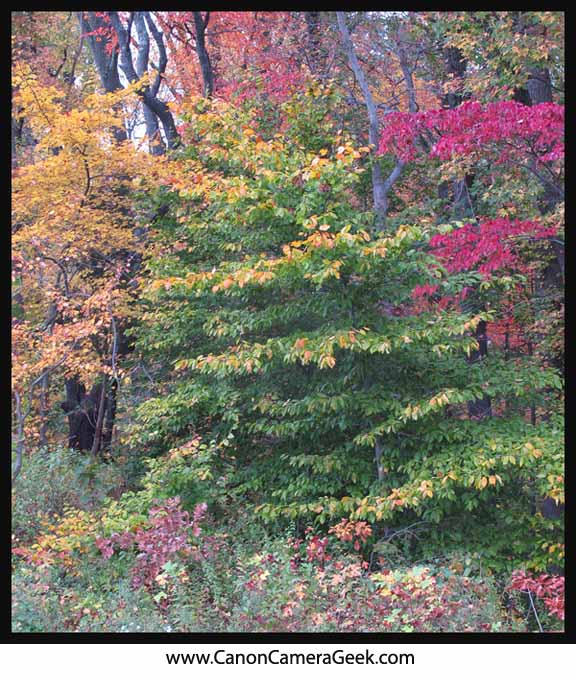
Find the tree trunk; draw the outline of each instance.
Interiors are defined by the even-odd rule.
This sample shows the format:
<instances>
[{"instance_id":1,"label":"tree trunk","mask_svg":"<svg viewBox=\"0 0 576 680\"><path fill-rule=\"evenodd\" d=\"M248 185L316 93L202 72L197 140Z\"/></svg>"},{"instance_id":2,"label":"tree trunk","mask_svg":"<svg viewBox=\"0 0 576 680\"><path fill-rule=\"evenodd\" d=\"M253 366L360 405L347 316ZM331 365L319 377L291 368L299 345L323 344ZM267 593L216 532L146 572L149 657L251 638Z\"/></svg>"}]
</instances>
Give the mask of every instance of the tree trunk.
<instances>
[{"instance_id":1,"label":"tree trunk","mask_svg":"<svg viewBox=\"0 0 576 680\"><path fill-rule=\"evenodd\" d=\"M157 48L158 72L152 84L140 93L150 152L153 156L165 154L166 146L160 132L159 120L163 126L170 147L176 146L178 137L172 115L165 103L160 101L157 96L167 64L167 57L162 34L155 25L149 12L133 12L129 24L133 22L139 39L133 63L130 36L115 12L109 12L109 21L93 12L79 12L77 16L83 32L89 33L99 29L109 29L111 24L117 33L122 61L122 68L130 82L138 80L148 71L150 52L150 35L154 39ZM66 380L66 401L61 405L68 415L68 443L70 447L83 451L100 451L110 447L116 414L118 382L116 378L107 382L103 390L100 384L94 384L86 395L86 387L75 378ZM123 88L119 74L119 51L111 46L111 39L102 35L98 41L95 35L88 35L90 48L103 88L106 92L114 92ZM118 251L116 256L126 270L131 269L131 276L140 267L141 256L133 251ZM115 356L129 352L124 332L119 327ZM127 139L126 129L114 131L116 141L120 143ZM100 403L104 403L104 411L99 410Z\"/></svg>"},{"instance_id":2,"label":"tree trunk","mask_svg":"<svg viewBox=\"0 0 576 680\"><path fill-rule=\"evenodd\" d=\"M470 209L467 191L472 182L472 178L467 176L462 179L457 179L453 181L451 187L449 182L442 182L438 189L438 196L446 200L451 199L452 211L452 219L461 219L469 215ZM446 72L455 79L462 79L465 75L467 66L467 62L458 48L452 47L445 48L443 53ZM464 96L460 93L449 92L443 95L441 102L443 108L452 109L457 108L464 100Z\"/></svg>"},{"instance_id":3,"label":"tree trunk","mask_svg":"<svg viewBox=\"0 0 576 680\"><path fill-rule=\"evenodd\" d=\"M39 403L40 408L39 445L44 448L48 443L47 434L48 429L49 391L49 376L47 373L43 378L40 384L40 392Z\"/></svg>"},{"instance_id":4,"label":"tree trunk","mask_svg":"<svg viewBox=\"0 0 576 680\"><path fill-rule=\"evenodd\" d=\"M138 38L138 49L136 61L136 70L137 74L140 78L144 76L148 69L150 49L150 43L144 12L134 12L134 23L136 27ZM147 104L143 103L142 106L145 122L147 135L149 143L149 152L153 155L162 155L165 151L165 146L160 131L157 117Z\"/></svg>"},{"instance_id":5,"label":"tree trunk","mask_svg":"<svg viewBox=\"0 0 576 680\"><path fill-rule=\"evenodd\" d=\"M75 377L65 380L66 400L61 406L68 416L69 431L68 436L68 446L79 451L92 451L94 446L97 424L99 419L100 405L104 399L104 410L106 406L106 395L101 395L106 388L101 382L93 385L88 395L84 384Z\"/></svg>"},{"instance_id":6,"label":"tree trunk","mask_svg":"<svg viewBox=\"0 0 576 680\"><path fill-rule=\"evenodd\" d=\"M97 411L97 417L92 447L91 448L91 455L95 458L100 450L101 445L103 422L104 424L104 417L106 409L106 389L107 383L106 376L104 375L101 382L99 400Z\"/></svg>"},{"instance_id":7,"label":"tree trunk","mask_svg":"<svg viewBox=\"0 0 576 680\"><path fill-rule=\"evenodd\" d=\"M470 356L468 360L470 364L480 361L488 355L487 323L481 320L475 330L474 335L478 343L478 349L471 352ZM476 419L483 419L492 416L491 403L491 398L485 394L482 398L468 402L468 417Z\"/></svg>"},{"instance_id":8,"label":"tree trunk","mask_svg":"<svg viewBox=\"0 0 576 680\"><path fill-rule=\"evenodd\" d=\"M111 451L114 426L115 422L117 406L117 394L118 384L117 380L113 379L110 384L110 388L108 392L107 405L105 416L103 433L102 438L102 450L106 450Z\"/></svg>"},{"instance_id":9,"label":"tree trunk","mask_svg":"<svg viewBox=\"0 0 576 680\"><path fill-rule=\"evenodd\" d=\"M377 109L363 71L358 60L354 46L346 22L344 12L337 12L337 20L344 47L352 70L363 94L369 122L368 135L370 144L374 146L374 154L378 147L379 141L379 125ZM404 161L398 160L395 167L386 180L383 176L379 160L375 156L372 166L373 208L376 218L376 229L380 231L386 229L386 219L388 207L388 195L393 185L400 175L405 165Z\"/></svg>"},{"instance_id":10,"label":"tree trunk","mask_svg":"<svg viewBox=\"0 0 576 680\"><path fill-rule=\"evenodd\" d=\"M527 89L530 97L531 105L535 105L541 103L552 102L552 88L549 70L533 68L534 69L530 69L530 76L527 83Z\"/></svg>"},{"instance_id":11,"label":"tree trunk","mask_svg":"<svg viewBox=\"0 0 576 680\"><path fill-rule=\"evenodd\" d=\"M213 71L206 45L205 35L210 16L209 12L205 12L205 17L202 17L202 12L193 12L196 34L196 51L199 61L201 69L203 81L203 96L209 98L212 96L214 87Z\"/></svg>"},{"instance_id":12,"label":"tree trunk","mask_svg":"<svg viewBox=\"0 0 576 680\"><path fill-rule=\"evenodd\" d=\"M161 74L166 66L166 53L161 34L154 25L147 11L143 18L155 38L160 55L159 74L154 83L150 86L141 87L137 93L145 106L159 119L166 137L168 148L172 149L179 146L180 140L173 116L167 104L158 98L158 92ZM118 40L120 59L120 65L129 82L134 83L140 79L133 62L129 32L124 26L117 11L109 11L107 13Z\"/></svg>"},{"instance_id":13,"label":"tree trunk","mask_svg":"<svg viewBox=\"0 0 576 680\"><path fill-rule=\"evenodd\" d=\"M467 66L467 62L459 48L455 47L444 48L444 59L447 73L457 79L463 78L465 74ZM462 94L448 92L442 98L442 107L451 109L455 108L461 104L463 100Z\"/></svg>"}]
</instances>

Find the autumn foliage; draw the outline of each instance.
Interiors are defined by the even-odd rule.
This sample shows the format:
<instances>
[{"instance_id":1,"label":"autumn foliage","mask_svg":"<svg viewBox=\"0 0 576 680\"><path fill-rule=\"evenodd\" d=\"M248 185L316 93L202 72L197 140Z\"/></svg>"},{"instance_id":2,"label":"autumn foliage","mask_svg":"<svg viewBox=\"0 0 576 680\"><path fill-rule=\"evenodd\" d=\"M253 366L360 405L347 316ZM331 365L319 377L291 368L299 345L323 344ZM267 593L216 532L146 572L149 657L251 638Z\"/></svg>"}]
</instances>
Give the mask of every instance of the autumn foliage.
<instances>
[{"instance_id":1,"label":"autumn foliage","mask_svg":"<svg viewBox=\"0 0 576 680\"><path fill-rule=\"evenodd\" d=\"M70 631L502 632L558 630L564 619L564 472L563 439L564 189L563 16L554 12L231 12L155 11L13 12L12 117L12 479L15 630Z\"/></svg>"}]
</instances>

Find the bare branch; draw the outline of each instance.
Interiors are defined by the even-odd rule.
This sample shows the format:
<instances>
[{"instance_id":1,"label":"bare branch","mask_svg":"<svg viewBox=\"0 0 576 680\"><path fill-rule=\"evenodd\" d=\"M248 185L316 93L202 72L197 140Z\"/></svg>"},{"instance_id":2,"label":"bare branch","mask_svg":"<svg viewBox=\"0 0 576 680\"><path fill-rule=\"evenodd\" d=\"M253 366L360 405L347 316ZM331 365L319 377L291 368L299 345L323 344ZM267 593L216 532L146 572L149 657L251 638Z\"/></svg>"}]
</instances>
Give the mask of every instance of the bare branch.
<instances>
[{"instance_id":1,"label":"bare branch","mask_svg":"<svg viewBox=\"0 0 576 680\"><path fill-rule=\"evenodd\" d=\"M179 144L179 137L172 114L166 103L157 98L148 86L144 86L139 89L138 93L144 103L158 118L162 124L170 148L176 148ZM120 49L121 61L121 67L130 82L136 83L139 79L133 63L129 40L129 34L123 25L117 12L111 10L108 15L117 35Z\"/></svg>"},{"instance_id":2,"label":"bare branch","mask_svg":"<svg viewBox=\"0 0 576 680\"><path fill-rule=\"evenodd\" d=\"M369 121L369 141L376 151L379 140L379 123L377 109L363 71L358 60L356 53L346 22L343 12L337 12L337 19L345 50L351 67L363 93ZM376 225L379 230L385 229L388 204L388 194L392 186L400 175L405 165L404 161L398 160L390 176L385 181L382 175L381 165L378 160L374 159L372 167L372 177L374 210L376 214Z\"/></svg>"},{"instance_id":3,"label":"bare branch","mask_svg":"<svg viewBox=\"0 0 576 680\"><path fill-rule=\"evenodd\" d=\"M142 12L146 21L147 26L155 41L157 46L159 57L159 62L157 68L157 74L154 82L150 89L153 96L157 96L160 85L167 66L167 54L163 38L163 34L156 26L149 12Z\"/></svg>"},{"instance_id":4,"label":"bare branch","mask_svg":"<svg viewBox=\"0 0 576 680\"><path fill-rule=\"evenodd\" d=\"M149 59L150 47L150 42L144 19L142 12L134 12L134 21L138 36L138 49L136 61L136 72L139 78L140 78L147 72Z\"/></svg>"}]
</instances>

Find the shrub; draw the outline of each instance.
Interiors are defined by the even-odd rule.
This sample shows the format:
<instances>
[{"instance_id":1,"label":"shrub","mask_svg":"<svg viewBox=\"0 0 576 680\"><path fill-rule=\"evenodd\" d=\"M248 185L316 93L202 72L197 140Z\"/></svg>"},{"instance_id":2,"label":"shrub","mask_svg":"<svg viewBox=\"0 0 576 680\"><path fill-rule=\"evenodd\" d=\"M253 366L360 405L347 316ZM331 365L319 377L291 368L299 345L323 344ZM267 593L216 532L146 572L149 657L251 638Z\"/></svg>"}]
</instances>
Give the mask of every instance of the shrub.
<instances>
[{"instance_id":1,"label":"shrub","mask_svg":"<svg viewBox=\"0 0 576 680\"><path fill-rule=\"evenodd\" d=\"M84 453L62 447L51 449L39 449L30 456L14 487L12 499L12 527L17 539L21 542L33 539L55 515L61 517L68 506L89 510L98 506L108 493L122 484L122 474L118 467L113 464L96 460Z\"/></svg>"},{"instance_id":2,"label":"shrub","mask_svg":"<svg viewBox=\"0 0 576 680\"><path fill-rule=\"evenodd\" d=\"M529 606L541 633L544 629L541 618L543 619L547 629L557 629L565 619L565 580L563 576L542 574L536 576L517 569L512 575L510 582L509 589L523 593L527 596L525 606ZM540 601L544 606L544 611L535 604Z\"/></svg>"}]
</instances>

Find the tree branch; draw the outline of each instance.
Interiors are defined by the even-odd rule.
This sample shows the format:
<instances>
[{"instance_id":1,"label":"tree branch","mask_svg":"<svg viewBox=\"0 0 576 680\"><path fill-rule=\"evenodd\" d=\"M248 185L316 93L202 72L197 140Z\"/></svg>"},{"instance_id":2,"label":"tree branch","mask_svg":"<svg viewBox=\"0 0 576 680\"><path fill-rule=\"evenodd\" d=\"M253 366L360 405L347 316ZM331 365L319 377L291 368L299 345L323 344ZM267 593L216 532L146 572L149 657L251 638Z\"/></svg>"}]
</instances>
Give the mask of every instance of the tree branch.
<instances>
[{"instance_id":1,"label":"tree branch","mask_svg":"<svg viewBox=\"0 0 576 680\"><path fill-rule=\"evenodd\" d=\"M203 80L203 95L209 98L212 96L214 83L212 67L206 45L205 37L206 29L211 14L207 11L203 19L201 12L193 12L196 34L196 50L201 68Z\"/></svg>"},{"instance_id":2,"label":"tree branch","mask_svg":"<svg viewBox=\"0 0 576 680\"><path fill-rule=\"evenodd\" d=\"M363 93L369 121L369 143L374 146L374 154L377 150L379 139L379 125L377 109L363 71L358 60L343 12L337 12L337 19L345 50L351 67ZM398 159L392 172L385 181L383 177L380 162L375 158L372 167L373 200L376 217L376 226L378 230L383 230L386 225L386 216L388 208L388 194L392 186L400 175L405 165L404 161Z\"/></svg>"},{"instance_id":3,"label":"tree branch","mask_svg":"<svg viewBox=\"0 0 576 680\"><path fill-rule=\"evenodd\" d=\"M158 118L162 124L168 143L169 148L176 148L180 142L179 137L173 117L167 105L156 97L152 92L149 86L143 86L137 91L142 100ZM131 83L135 83L139 80L138 75L134 67L129 41L129 35L123 25L117 12L111 10L108 15L118 38L121 58L121 67L127 78Z\"/></svg>"}]
</instances>

